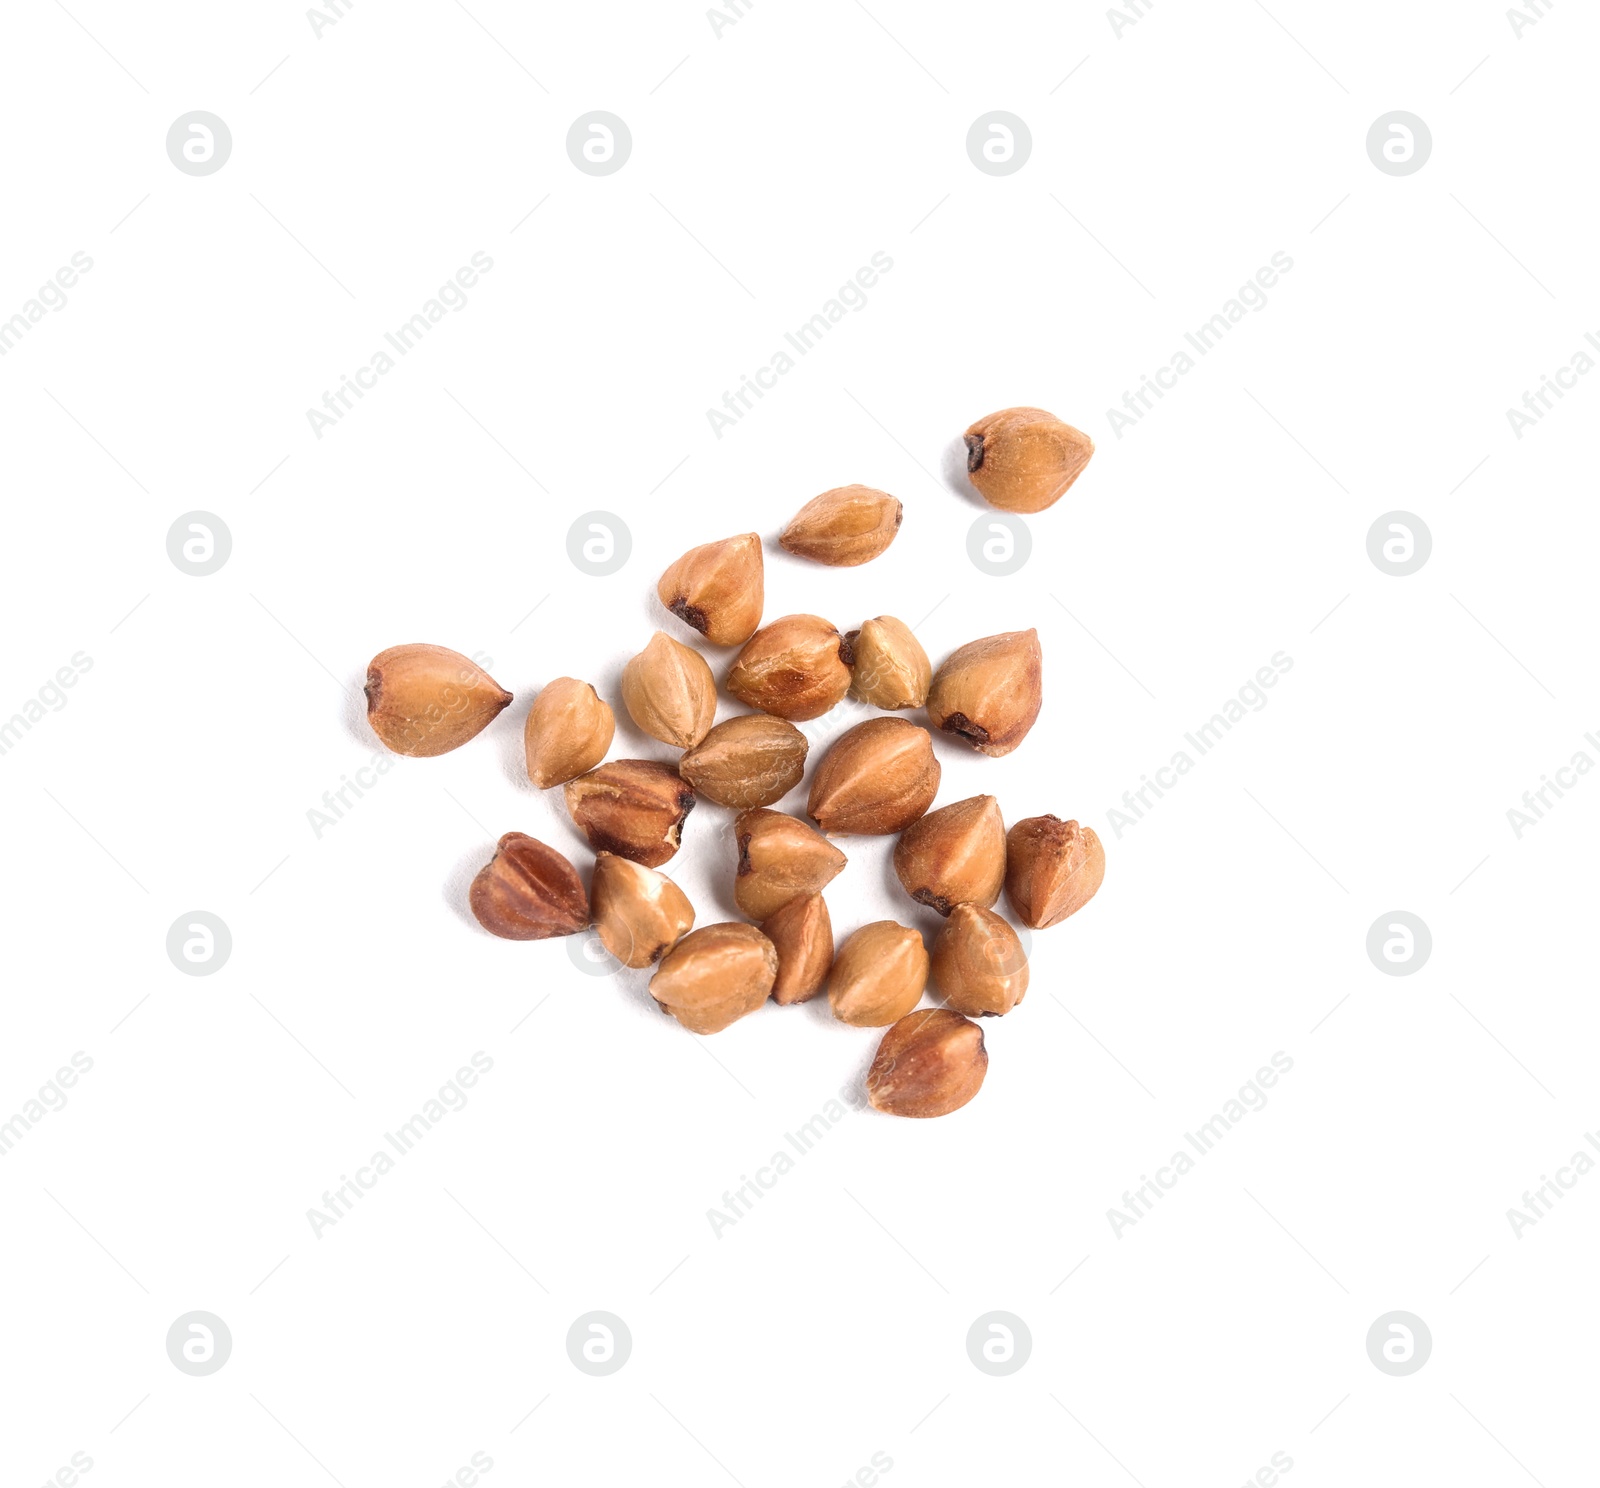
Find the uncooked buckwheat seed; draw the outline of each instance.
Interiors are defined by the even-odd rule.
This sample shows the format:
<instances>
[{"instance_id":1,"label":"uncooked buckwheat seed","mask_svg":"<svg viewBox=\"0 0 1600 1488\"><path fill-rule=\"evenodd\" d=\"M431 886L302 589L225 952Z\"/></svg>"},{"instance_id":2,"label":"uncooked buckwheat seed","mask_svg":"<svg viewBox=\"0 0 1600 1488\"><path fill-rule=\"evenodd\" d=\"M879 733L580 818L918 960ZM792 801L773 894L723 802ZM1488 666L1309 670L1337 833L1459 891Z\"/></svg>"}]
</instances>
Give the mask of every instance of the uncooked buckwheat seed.
<instances>
[{"instance_id":1,"label":"uncooked buckwheat seed","mask_svg":"<svg viewBox=\"0 0 1600 1488\"><path fill-rule=\"evenodd\" d=\"M765 623L763 542L754 531L690 548L661 573L656 597L680 623L712 645L740 648L725 676L726 691L754 711L715 723L718 685L703 653L662 630L621 668L620 697L634 726L681 753L679 760L607 759L616 731L612 708L588 682L560 676L541 689L522 723L528 780L541 791L561 785L568 812L596 855L589 889L563 853L522 832L507 833L468 891L471 912L492 935L524 941L571 935L589 927L623 967L652 971L648 991L661 1009L694 1034L713 1035L772 1001L783 1007L826 995L840 1024L886 1029L865 1081L875 1110L916 1119L950 1114L977 1095L989 1064L982 1031L972 1018L1006 1016L1024 1001L1029 960L1014 926L994 910L1003 888L1014 919L1040 930L1079 912L1102 885L1105 851L1093 830L1051 815L1026 818L1006 832L997 797L984 793L932 809L942 774L930 729L904 716L872 717L839 734L813 771L805 808L822 831L775 805L803 782L810 742L795 724L824 716L848 695L893 715L924 707L931 730L998 759L1021 747L1041 714L1043 657L1036 629L998 633L957 648L936 671L910 626L881 615L845 635L818 615L796 612ZM391 751L424 758L454 750L488 728L513 699L476 661L440 646L412 644L381 651L367 669L368 720ZM965 433L969 479L987 502L1011 512L1042 513L1080 477L1094 451L1089 437L1041 410L1018 406L977 421ZM887 551L905 519L900 500L857 483L831 489L802 506L778 539L788 553L839 569L864 565ZM887 919L859 926L836 949L825 889L848 861L827 836L898 834L892 864L909 897L944 918L929 953L920 930ZM676 854L697 796L733 812L732 900L753 923L695 924L695 906L659 868ZM918 1007L929 989L945 1007Z\"/></svg>"}]
</instances>

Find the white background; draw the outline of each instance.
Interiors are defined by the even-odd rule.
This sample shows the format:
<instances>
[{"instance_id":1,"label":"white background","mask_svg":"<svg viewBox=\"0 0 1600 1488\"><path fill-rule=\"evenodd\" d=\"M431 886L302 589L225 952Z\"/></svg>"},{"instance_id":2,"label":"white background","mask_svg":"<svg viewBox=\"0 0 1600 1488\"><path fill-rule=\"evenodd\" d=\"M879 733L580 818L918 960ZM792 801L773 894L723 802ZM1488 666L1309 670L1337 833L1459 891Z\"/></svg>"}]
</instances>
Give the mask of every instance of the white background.
<instances>
[{"instance_id":1,"label":"white background","mask_svg":"<svg viewBox=\"0 0 1600 1488\"><path fill-rule=\"evenodd\" d=\"M1591 912L1600 785L1591 775L1518 840L1505 813L1600 728L1592 653L1594 378L1517 440L1504 412L1600 329L1593 291L1594 15L1563 3L1517 37L1500 4L1159 3L1119 34L1098 6L757 3L719 35L696 4L358 3L318 37L298 6L19 1L5 7L3 319L81 250L95 266L0 362L7 498L0 716L10 717L80 650L94 665L0 762L7 940L0 1107L10 1115L80 1049L95 1067L0 1163L5 1477L35 1485L85 1451L92 1483L441 1484L483 1451L495 1482L835 1485L886 1453L888 1483L1243 1484L1281 1451L1291 1484L1590 1482L1597 1176L1517 1239L1505 1214L1596 1125ZM941 745L943 803L988 790L1011 821L1049 811L1093 825L1107 843L1106 886L1081 915L1034 938L1032 990L1013 1016L987 1022L990 1077L971 1107L933 1123L851 1115L720 1239L706 1213L866 1067L878 1039L810 1008L768 1009L705 1041L654 1013L641 974L582 975L564 945L495 942L464 911L465 885L503 830L527 830L590 863L558 800L527 785L520 728L539 685L570 673L605 691L658 624L654 579L687 546L755 527L768 538L767 615L902 616L936 659L981 634L1038 627L1047 700L1027 744L1000 762ZM318 839L306 814L374 754L358 691L371 654L416 639L483 653L517 702L465 749L398 766ZM967 423L1013 403L1040 404L1093 434L1100 450L1011 580L980 573L965 545L984 509L944 468ZM904 500L903 534L871 567L825 571L769 541L806 498L858 480ZM468 302L320 440L305 414L479 250L494 260ZM494 1070L350 1216L316 1238L306 1212L480 1049ZM894 260L868 301L720 440L705 414L879 250ZM1118 1239L1106 1213L1279 1050L1294 1069L1157 1208ZM1225 342L1120 439L1106 413L1280 250L1295 266ZM1120 837L1107 814L1279 650L1294 660L1267 703ZM837 932L890 915L934 930L893 883L886 840L857 844L829 896ZM671 867L707 924L732 915L728 812L702 804ZM164 953L168 926L196 908L224 918L234 950L214 977L181 976ZM167 1361L166 1329L194 1308L225 1319L234 1351L220 1373L192 1379ZM1434 951L1415 976L1382 976L1364 950L1369 925L1395 908L1424 918ZM180 573L164 549L173 519L200 508L228 524L233 556L210 578ZM595 1308L627 1320L633 1357L605 1379L568 1362L567 1327ZM594 108L628 121L632 158L604 179L573 168L566 129ZM194 108L226 119L234 151L214 176L175 170L165 131ZM591 509L623 518L634 556L604 580L568 561L566 530ZM1006 178L973 168L966 129L993 108L1027 121L1032 158ZM1433 156L1406 178L1373 167L1366 130L1394 108L1427 120ZM1404 1379L1368 1361L1367 1328L1397 1308L1427 1321L1433 1355ZM1026 1320L1032 1357L1004 1379L968 1362L967 1328L994 1309ZM1396 508L1426 521L1434 553L1411 578L1378 571L1365 534ZM669 756L622 721L616 755Z\"/></svg>"}]
</instances>

